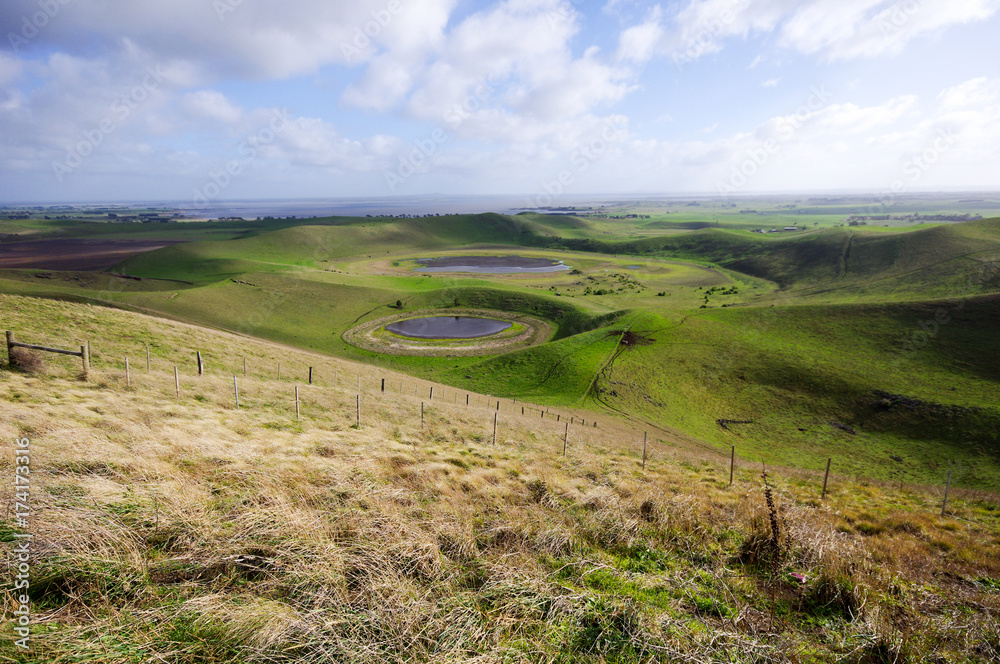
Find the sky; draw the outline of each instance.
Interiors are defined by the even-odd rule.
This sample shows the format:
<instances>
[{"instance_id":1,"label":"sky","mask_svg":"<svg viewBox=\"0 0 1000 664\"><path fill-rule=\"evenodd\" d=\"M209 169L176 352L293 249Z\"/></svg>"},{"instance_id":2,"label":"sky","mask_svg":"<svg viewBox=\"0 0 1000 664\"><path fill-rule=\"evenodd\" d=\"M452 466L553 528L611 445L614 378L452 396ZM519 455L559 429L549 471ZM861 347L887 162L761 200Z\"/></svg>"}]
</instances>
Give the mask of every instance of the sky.
<instances>
[{"instance_id":1,"label":"sky","mask_svg":"<svg viewBox=\"0 0 1000 664\"><path fill-rule=\"evenodd\" d=\"M627 0L285 0L4 0L0 9L0 203L178 200L201 204L247 199L512 194L539 205L558 205L561 196L700 193L734 196L776 192L864 191L880 194L959 189L1000 190L1000 58L993 56L1000 31L1000 0L685 0L658 3Z\"/></svg>"}]
</instances>

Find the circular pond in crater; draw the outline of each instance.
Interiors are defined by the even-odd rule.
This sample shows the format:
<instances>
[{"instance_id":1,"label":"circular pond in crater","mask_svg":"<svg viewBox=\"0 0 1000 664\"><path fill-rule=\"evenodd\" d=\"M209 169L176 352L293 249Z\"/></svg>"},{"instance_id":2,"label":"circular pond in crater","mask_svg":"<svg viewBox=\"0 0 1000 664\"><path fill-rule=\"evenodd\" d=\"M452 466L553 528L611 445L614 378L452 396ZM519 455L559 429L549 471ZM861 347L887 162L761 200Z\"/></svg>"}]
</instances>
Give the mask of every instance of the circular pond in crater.
<instances>
[{"instance_id":1,"label":"circular pond in crater","mask_svg":"<svg viewBox=\"0 0 1000 664\"><path fill-rule=\"evenodd\" d=\"M416 261L421 267L415 269L416 272L434 273L439 272L456 272L493 274L548 273L572 269L559 260L518 256L514 255L504 256L452 256L433 258L423 258Z\"/></svg>"},{"instance_id":2,"label":"circular pond in crater","mask_svg":"<svg viewBox=\"0 0 1000 664\"><path fill-rule=\"evenodd\" d=\"M513 327L511 322L496 319L462 316L433 316L407 319L391 323L384 327L388 331L401 336L418 339L474 339L493 335Z\"/></svg>"}]
</instances>

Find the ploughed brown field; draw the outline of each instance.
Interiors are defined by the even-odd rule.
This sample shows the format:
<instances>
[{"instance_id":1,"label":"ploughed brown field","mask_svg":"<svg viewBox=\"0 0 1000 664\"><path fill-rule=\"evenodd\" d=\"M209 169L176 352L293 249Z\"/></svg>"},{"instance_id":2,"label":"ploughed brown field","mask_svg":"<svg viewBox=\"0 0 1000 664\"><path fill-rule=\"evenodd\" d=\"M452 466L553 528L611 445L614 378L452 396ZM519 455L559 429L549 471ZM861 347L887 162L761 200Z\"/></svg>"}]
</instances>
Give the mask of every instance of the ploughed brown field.
<instances>
[{"instance_id":1,"label":"ploughed brown field","mask_svg":"<svg viewBox=\"0 0 1000 664\"><path fill-rule=\"evenodd\" d=\"M109 269L126 258L177 243L180 241L162 240L94 239L64 239L58 239L17 242L0 242L0 269L35 268L41 269L75 271L101 271Z\"/></svg>"}]
</instances>

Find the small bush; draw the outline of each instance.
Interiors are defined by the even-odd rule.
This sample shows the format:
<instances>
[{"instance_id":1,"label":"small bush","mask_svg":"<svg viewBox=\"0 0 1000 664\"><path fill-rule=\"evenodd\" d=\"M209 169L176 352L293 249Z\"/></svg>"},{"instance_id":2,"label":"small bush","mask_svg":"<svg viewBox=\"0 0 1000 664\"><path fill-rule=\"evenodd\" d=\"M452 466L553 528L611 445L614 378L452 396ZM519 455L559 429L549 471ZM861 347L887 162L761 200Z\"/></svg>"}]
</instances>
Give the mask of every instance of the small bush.
<instances>
[{"instance_id":1,"label":"small bush","mask_svg":"<svg viewBox=\"0 0 1000 664\"><path fill-rule=\"evenodd\" d=\"M38 352L21 348L12 348L10 354L9 361L11 368L19 370L29 374L38 374L44 371L45 363L42 355Z\"/></svg>"}]
</instances>

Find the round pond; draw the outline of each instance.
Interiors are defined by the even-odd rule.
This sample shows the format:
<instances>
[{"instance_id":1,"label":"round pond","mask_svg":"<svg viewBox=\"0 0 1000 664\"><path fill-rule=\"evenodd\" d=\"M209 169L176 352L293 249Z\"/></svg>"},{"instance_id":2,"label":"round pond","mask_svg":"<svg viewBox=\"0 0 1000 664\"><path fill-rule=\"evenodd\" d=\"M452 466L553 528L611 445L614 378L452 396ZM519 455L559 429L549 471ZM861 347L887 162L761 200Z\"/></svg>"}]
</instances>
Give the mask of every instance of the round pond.
<instances>
[{"instance_id":1,"label":"round pond","mask_svg":"<svg viewBox=\"0 0 1000 664\"><path fill-rule=\"evenodd\" d=\"M416 262L422 266L414 271L427 273L444 272L455 272L497 274L538 273L558 272L572 269L561 261L550 259L508 255L506 256L457 256L418 259Z\"/></svg>"},{"instance_id":2,"label":"round pond","mask_svg":"<svg viewBox=\"0 0 1000 664\"><path fill-rule=\"evenodd\" d=\"M402 320L386 325L385 329L392 333L407 337L421 339L468 339L484 337L499 333L512 327L511 322L494 319L462 316L435 316Z\"/></svg>"}]
</instances>

